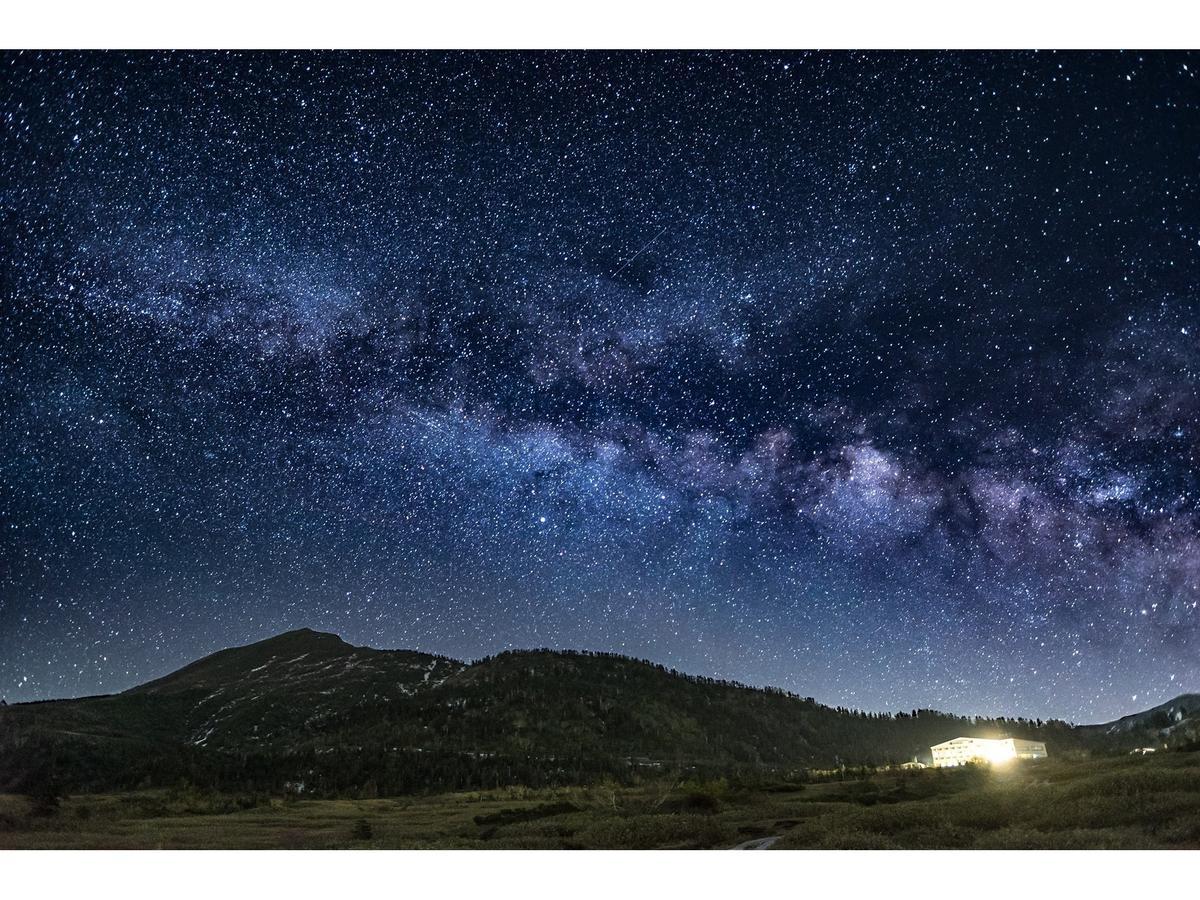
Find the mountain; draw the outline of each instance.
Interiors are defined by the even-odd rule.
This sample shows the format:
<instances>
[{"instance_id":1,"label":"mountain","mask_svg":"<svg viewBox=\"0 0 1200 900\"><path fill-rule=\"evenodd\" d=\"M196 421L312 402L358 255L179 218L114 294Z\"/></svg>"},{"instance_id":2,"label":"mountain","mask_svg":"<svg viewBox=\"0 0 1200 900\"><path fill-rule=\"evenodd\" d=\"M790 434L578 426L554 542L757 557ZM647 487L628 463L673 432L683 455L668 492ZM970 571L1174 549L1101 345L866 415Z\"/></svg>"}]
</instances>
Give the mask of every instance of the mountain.
<instances>
[{"instance_id":1,"label":"mountain","mask_svg":"<svg viewBox=\"0 0 1200 900\"><path fill-rule=\"evenodd\" d=\"M177 736L196 746L232 749L254 747L293 747L316 736L329 724L357 709L373 710L402 701L439 684L466 667L461 661L405 650L380 650L351 646L336 635L301 629L250 645L217 652L160 679L129 690L120 699L162 698L169 701L182 700L182 720L176 723Z\"/></svg>"},{"instance_id":2,"label":"mountain","mask_svg":"<svg viewBox=\"0 0 1200 900\"><path fill-rule=\"evenodd\" d=\"M0 708L0 792L50 774L79 788L96 789L187 780L218 786L276 790L296 783L326 794L478 787L504 783L567 783L664 769L745 774L909 760L950 737L1006 735L1044 740L1055 756L1116 745L1118 736L1102 727L1077 728L1061 722L968 719L927 710L882 715L832 708L793 694L682 674L653 663L612 654L539 650L506 652L471 664L413 651L354 647L335 635L301 629L246 646L220 651L159 679L112 696L22 704ZM1120 742L1141 738L1141 729L1121 731Z\"/></svg>"},{"instance_id":3,"label":"mountain","mask_svg":"<svg viewBox=\"0 0 1200 900\"><path fill-rule=\"evenodd\" d=\"M1182 694L1167 702L1138 713L1125 716L1112 722L1089 726L1084 729L1101 733L1113 739L1121 747L1195 744L1200 742L1200 694Z\"/></svg>"}]
</instances>

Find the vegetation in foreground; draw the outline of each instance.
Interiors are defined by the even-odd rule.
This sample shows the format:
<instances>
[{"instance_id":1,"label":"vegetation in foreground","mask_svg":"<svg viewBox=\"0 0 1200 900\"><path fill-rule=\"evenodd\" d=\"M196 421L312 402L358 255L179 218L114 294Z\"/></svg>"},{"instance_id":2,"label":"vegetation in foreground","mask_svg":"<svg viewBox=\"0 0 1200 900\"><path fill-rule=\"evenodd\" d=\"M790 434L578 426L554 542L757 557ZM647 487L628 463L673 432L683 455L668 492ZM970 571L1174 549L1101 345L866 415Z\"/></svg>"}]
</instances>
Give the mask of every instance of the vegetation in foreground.
<instances>
[{"instance_id":1,"label":"vegetation in foreground","mask_svg":"<svg viewBox=\"0 0 1200 900\"><path fill-rule=\"evenodd\" d=\"M837 774L805 782L655 781L633 786L611 784L535 790L517 787L489 791L371 800L318 800L203 792L194 787L72 797L0 795L0 848L500 848L514 849L599 848L730 848L757 838L780 836L773 848L876 849L1200 848L1200 752L1177 752L1076 761L1050 759L991 769L970 767L959 770L890 770L844 780Z\"/></svg>"}]
</instances>

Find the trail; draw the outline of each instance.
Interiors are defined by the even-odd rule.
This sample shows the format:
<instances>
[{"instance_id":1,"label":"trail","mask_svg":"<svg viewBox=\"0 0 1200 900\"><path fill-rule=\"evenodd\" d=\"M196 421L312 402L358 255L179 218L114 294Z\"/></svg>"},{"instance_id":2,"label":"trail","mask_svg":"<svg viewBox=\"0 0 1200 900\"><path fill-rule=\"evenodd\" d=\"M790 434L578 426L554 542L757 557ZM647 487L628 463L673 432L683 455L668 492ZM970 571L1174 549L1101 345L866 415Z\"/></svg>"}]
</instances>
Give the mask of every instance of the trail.
<instances>
[{"instance_id":1,"label":"trail","mask_svg":"<svg viewBox=\"0 0 1200 900\"><path fill-rule=\"evenodd\" d=\"M782 836L781 835L749 840L729 849L736 850L769 850Z\"/></svg>"}]
</instances>

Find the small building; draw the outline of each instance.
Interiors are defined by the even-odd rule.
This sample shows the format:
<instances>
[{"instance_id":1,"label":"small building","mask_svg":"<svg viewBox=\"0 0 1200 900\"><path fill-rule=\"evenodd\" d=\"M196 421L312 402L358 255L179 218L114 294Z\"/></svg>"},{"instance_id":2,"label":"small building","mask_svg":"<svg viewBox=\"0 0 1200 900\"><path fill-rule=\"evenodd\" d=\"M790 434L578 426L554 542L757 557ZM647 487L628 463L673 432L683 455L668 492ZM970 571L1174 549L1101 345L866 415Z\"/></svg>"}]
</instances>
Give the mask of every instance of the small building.
<instances>
[{"instance_id":1,"label":"small building","mask_svg":"<svg viewBox=\"0 0 1200 900\"><path fill-rule=\"evenodd\" d=\"M931 747L933 767L951 767L981 762L995 764L1000 764L1016 759L1030 759L1047 758L1045 743L1015 738L994 739L959 737Z\"/></svg>"}]
</instances>

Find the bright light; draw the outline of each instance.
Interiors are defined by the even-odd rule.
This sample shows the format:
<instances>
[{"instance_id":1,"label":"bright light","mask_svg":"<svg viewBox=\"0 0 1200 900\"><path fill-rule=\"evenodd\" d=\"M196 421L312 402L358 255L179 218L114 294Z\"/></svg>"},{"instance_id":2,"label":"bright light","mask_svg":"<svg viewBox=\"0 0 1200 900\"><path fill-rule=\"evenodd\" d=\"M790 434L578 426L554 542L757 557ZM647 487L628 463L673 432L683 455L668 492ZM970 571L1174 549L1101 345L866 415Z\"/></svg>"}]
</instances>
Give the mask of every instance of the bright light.
<instances>
[{"instance_id":1,"label":"bright light","mask_svg":"<svg viewBox=\"0 0 1200 900\"><path fill-rule=\"evenodd\" d=\"M1006 741L995 741L987 743L983 749L983 754L987 761L993 765L1006 763L1012 760L1015 756L1015 751L1012 745Z\"/></svg>"}]
</instances>

